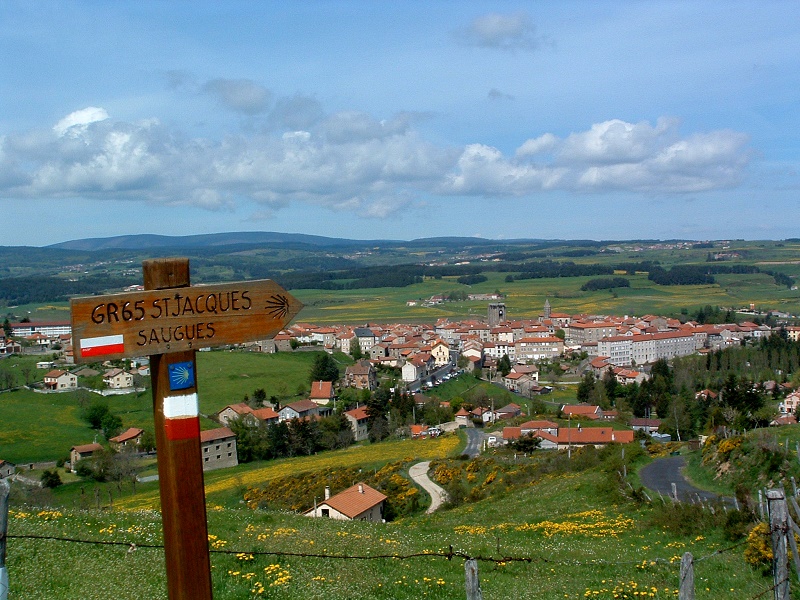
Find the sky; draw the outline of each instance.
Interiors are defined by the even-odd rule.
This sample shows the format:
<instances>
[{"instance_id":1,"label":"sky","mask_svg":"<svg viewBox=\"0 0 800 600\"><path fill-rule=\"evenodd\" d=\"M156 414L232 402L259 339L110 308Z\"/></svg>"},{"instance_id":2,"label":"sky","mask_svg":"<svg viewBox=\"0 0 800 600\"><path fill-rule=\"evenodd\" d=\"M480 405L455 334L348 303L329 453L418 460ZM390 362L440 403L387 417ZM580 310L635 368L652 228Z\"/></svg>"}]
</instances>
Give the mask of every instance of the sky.
<instances>
[{"instance_id":1,"label":"sky","mask_svg":"<svg viewBox=\"0 0 800 600\"><path fill-rule=\"evenodd\" d=\"M493 239L782 239L800 234L800 4L795 1L567 1L551 2L403 1L157 1L0 1L0 202L3 246L41 246L74 239L139 234L187 235L236 231L273 231L358 239L412 239L441 236L474 236Z\"/></svg>"}]
</instances>

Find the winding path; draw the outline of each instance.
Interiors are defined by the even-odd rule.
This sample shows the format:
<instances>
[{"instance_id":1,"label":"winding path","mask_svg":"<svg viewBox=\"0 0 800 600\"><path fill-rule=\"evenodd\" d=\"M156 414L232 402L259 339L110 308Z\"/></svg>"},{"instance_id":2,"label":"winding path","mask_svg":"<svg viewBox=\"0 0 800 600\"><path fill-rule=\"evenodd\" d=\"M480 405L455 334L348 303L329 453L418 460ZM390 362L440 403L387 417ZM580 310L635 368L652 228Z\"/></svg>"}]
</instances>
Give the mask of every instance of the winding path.
<instances>
[{"instance_id":1,"label":"winding path","mask_svg":"<svg viewBox=\"0 0 800 600\"><path fill-rule=\"evenodd\" d=\"M431 504L425 513L430 514L437 510L443 502L447 500L447 494L444 489L430 479L427 474L430 467L430 461L425 461L412 465L409 469L409 476L431 496Z\"/></svg>"},{"instance_id":2,"label":"winding path","mask_svg":"<svg viewBox=\"0 0 800 600\"><path fill-rule=\"evenodd\" d=\"M665 496L672 496L672 483L675 483L678 499L682 501L690 501L698 496L707 501L714 501L721 498L716 494L701 490L691 485L681 471L685 465L685 458L681 456L671 456L658 459L647 465L639 471L640 480L644 486Z\"/></svg>"}]
</instances>

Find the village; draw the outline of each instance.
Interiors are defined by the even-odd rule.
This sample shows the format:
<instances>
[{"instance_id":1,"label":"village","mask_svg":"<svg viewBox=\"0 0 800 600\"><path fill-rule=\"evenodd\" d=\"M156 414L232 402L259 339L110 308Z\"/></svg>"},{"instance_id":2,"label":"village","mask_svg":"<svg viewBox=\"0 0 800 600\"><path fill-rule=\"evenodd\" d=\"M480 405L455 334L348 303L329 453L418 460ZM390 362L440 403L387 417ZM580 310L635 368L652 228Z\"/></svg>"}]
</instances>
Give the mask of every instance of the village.
<instances>
[{"instance_id":1,"label":"village","mask_svg":"<svg viewBox=\"0 0 800 600\"><path fill-rule=\"evenodd\" d=\"M779 329L748 321L710 325L650 315L644 317L573 315L553 311L548 300L536 318L510 319L505 304L491 296L485 319L414 324L317 325L300 322L288 326L272 339L239 345L235 351L265 353L320 352L349 354L354 360L336 381L312 380L307 397L284 404L267 402L231 402L209 417L219 425L201 432L201 449L204 471L237 466L237 437L230 426L235 420L253 427L322 419L338 413L347 421L355 444L369 439L372 415L364 402L345 401L342 391L350 389L372 394L383 384L412 397L420 416L395 424L397 435L419 438L438 435L461 428L477 428L476 446L484 450L519 443L521 438L535 439L537 449L570 451L588 445L600 448L613 443L632 444L638 431L656 443L670 441L671 435L659 431L662 421L657 414L623 415L614 407L574 401L550 406L561 419L533 418L532 399L547 399L554 386L573 387L588 375L598 381L612 376L620 386L647 382L654 363L679 357L703 354L750 343L777 334ZM87 390L99 396L144 393L150 373L147 358L74 366L70 323L11 323L9 336L0 331L0 354L7 358L23 352L42 355L35 368L46 371L40 382L28 386L42 394ZM424 422L423 407L431 402L439 385L468 372L509 391L515 399L499 407L488 401L452 407L448 401L438 401L439 422ZM80 462L102 451L147 453L155 448L142 427L119 427L104 443L75 440L65 466L75 472ZM789 383L784 383L771 425L792 424L800 398ZM0 475L6 476L25 466L0 460ZM796 342L800 327L782 325L779 332ZM714 398L717 392L708 389L697 392L699 398ZM763 382L771 392L778 383Z\"/></svg>"}]
</instances>

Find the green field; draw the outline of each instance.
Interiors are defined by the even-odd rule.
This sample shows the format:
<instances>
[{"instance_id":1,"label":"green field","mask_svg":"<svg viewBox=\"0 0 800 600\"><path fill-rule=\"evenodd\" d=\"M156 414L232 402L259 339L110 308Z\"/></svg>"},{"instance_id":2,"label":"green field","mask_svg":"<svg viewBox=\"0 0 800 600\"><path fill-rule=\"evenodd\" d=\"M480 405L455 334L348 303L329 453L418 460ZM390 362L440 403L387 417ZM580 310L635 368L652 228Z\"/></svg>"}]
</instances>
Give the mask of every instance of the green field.
<instances>
[{"instance_id":1,"label":"green field","mask_svg":"<svg viewBox=\"0 0 800 600\"><path fill-rule=\"evenodd\" d=\"M422 282L405 287L343 290L296 289L291 292L306 305L296 320L320 323L364 323L433 322L442 316L453 319L485 316L487 302L483 301L452 302L429 307L406 305L409 300L421 301L436 295L456 291L471 293L488 293L499 291L505 294L509 318L533 318L541 314L545 300L549 299L554 311L572 313L633 315L658 314L677 316L683 308L691 314L706 305L746 309L752 302L758 309L783 311L800 315L800 292L777 284L767 273L726 275L715 275L716 283L712 285L660 286L648 280L646 273L628 276L631 288L583 292L579 288L592 277L574 277L531 279L507 282L506 275L518 275L518 271L484 271L487 281L469 286L458 283L456 276L428 277ZM628 262L656 261L663 267L691 264L699 265L756 266L763 270L775 270L793 277L800 277L800 244L793 242L732 241L727 246L717 243L712 251L733 253L732 259L718 263L707 263L706 258L711 250L704 248L659 249L658 245L626 242L608 244L606 250L587 256L571 257L563 254L573 247L566 241L562 247L530 253L534 260L571 261L578 264L616 265ZM408 263L429 260L437 255L397 248L389 252L362 255L361 262L369 265ZM21 305L8 310L18 317L26 316L36 320L68 319L67 303L50 302L44 305ZM237 274L232 270L220 270L204 260L197 269L201 278L229 279ZM490 268L493 263L473 259L469 264ZM496 252L513 251L498 245Z\"/></svg>"},{"instance_id":2,"label":"green field","mask_svg":"<svg viewBox=\"0 0 800 600\"><path fill-rule=\"evenodd\" d=\"M138 427L152 431L153 427L152 395L150 391L105 397L86 391L44 394L22 389L0 393L0 457L16 464L45 461L54 461L67 456L72 445L91 443L99 435L80 418L81 406L99 401L107 403L111 411L121 417L124 427ZM264 389L268 397L275 395L284 403L307 397L310 388L308 377L316 352L305 352L266 354L242 352L215 351L197 353L200 412L209 416L229 404L242 402L245 395L252 395L256 389ZM335 357L343 366L352 363L352 359L338 353ZM202 429L212 428L219 425L208 419L201 419ZM37 360L29 357L15 358L10 363L14 365ZM46 371L32 370L32 378L40 380Z\"/></svg>"},{"instance_id":3,"label":"green field","mask_svg":"<svg viewBox=\"0 0 800 600\"><path fill-rule=\"evenodd\" d=\"M499 289L504 295L508 318L535 318L542 314L545 300L549 300L553 311L574 314L600 314L633 315L657 314L678 316L682 308L692 313L706 305L745 309L753 302L761 310L777 310L795 314L800 313L800 292L775 285L769 276L761 274L745 277L729 275L717 276L718 282L712 285L660 286L639 275L630 277L631 288L617 288L614 295L608 291L582 292L579 287L591 278L583 277L505 282L502 274L489 274L488 281L469 287L469 293L491 293ZM299 315L300 320L319 323L356 323L434 322L443 316L452 319L485 318L487 301L450 302L430 307L408 307L405 302L464 288L459 284L443 280L430 280L403 288L388 288L329 292L321 290L297 290L292 293L306 305Z\"/></svg>"},{"instance_id":4,"label":"green field","mask_svg":"<svg viewBox=\"0 0 800 600\"><path fill-rule=\"evenodd\" d=\"M543 477L529 485L457 508L386 524L310 519L291 513L223 507L211 502L208 515L214 596L218 600L257 598L305 599L310 598L464 598L464 556L478 556L483 598L677 598L680 556L688 550L694 554L697 599L751 598L770 588L770 576L743 563L743 547L734 548L718 528L665 529L664 523L687 518L660 504L638 506L608 493L603 471L592 469L586 472ZM105 599L166 598L163 549L146 547L161 544L161 525L156 511L60 509L56 511L13 507L9 525L8 564L13 598ZM115 542L120 546L96 545L16 537L29 535ZM385 556L370 560L332 556L367 557ZM452 549L457 555L449 561L444 555ZM283 556L279 553L303 554L308 556Z\"/></svg>"}]
</instances>

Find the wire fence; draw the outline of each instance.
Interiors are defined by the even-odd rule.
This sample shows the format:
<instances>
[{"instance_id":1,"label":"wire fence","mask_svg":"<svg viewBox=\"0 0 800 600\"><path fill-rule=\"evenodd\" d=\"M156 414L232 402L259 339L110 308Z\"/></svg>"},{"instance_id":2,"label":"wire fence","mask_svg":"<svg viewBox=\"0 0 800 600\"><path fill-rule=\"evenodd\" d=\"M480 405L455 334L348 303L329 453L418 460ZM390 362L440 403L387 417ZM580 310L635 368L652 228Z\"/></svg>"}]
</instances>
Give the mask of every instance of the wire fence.
<instances>
[{"instance_id":1,"label":"wire fence","mask_svg":"<svg viewBox=\"0 0 800 600\"><path fill-rule=\"evenodd\" d=\"M348 554L321 552L304 552L209 548L210 554L216 555L310 559L337 561L405 561L419 559L452 561L456 559L465 561L465 564L471 561L499 566L514 563L538 564L560 566L605 567L613 566L630 567L638 566L645 562L673 570L677 572L681 565L672 560L657 556L641 559L620 561L596 559L588 560L576 560L560 559L539 555L509 555L495 556L469 553L454 549L452 545L445 551L425 551L421 552L382 554ZM60 543L124 548L130 553L142 550L164 550L164 545L159 543L139 542L135 540L118 541L110 540L85 539L63 536L24 534L9 534L5 537L9 540L28 540L47 543ZM705 562L741 548L748 543L745 540L695 558L689 554L692 565ZM747 599L755 600L764 596L787 581L783 580ZM694 598L693 594L685 598Z\"/></svg>"}]
</instances>

